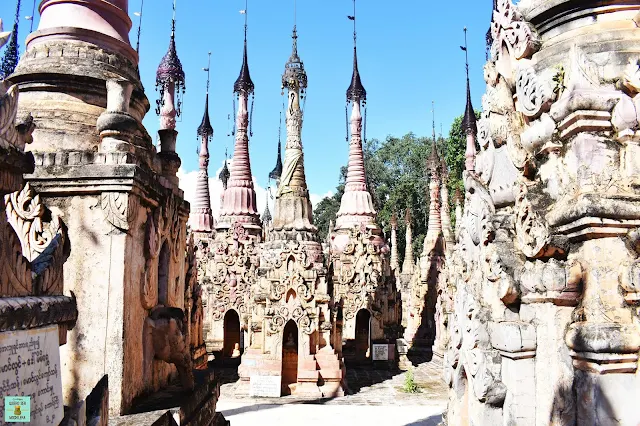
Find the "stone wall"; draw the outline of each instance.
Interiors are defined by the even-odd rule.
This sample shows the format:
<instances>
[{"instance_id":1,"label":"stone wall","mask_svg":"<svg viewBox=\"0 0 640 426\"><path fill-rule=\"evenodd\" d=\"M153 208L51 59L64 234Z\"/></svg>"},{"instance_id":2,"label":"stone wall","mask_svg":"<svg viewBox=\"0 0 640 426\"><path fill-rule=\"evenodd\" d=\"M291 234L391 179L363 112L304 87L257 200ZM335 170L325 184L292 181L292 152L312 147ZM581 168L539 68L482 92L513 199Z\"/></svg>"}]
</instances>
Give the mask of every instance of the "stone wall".
<instances>
[{"instance_id":1,"label":"stone wall","mask_svg":"<svg viewBox=\"0 0 640 426\"><path fill-rule=\"evenodd\" d=\"M508 0L498 0L491 25L491 56L483 71L487 85L478 132L479 149L473 170L465 171L465 202L454 253L447 258L448 281L441 302L454 301L446 332L445 378L451 389L447 425L478 424L559 425L636 424L640 417L634 403L640 394L640 379L637 366L640 347L636 283L637 239L640 214L635 161L637 147L640 39L637 21L639 6L621 2L521 1L516 7Z\"/></svg>"}]
</instances>

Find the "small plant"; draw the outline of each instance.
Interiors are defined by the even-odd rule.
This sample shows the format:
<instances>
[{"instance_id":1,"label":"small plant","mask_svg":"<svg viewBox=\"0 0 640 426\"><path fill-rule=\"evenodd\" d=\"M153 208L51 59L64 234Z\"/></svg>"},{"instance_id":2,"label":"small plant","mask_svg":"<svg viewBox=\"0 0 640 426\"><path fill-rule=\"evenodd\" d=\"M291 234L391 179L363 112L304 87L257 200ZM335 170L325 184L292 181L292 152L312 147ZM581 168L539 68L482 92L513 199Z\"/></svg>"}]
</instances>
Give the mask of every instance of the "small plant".
<instances>
[{"instance_id":1,"label":"small plant","mask_svg":"<svg viewBox=\"0 0 640 426\"><path fill-rule=\"evenodd\" d=\"M414 379L414 377L413 370L409 370L406 374L403 389L404 392L409 393L416 393L420 392L419 388L417 384Z\"/></svg>"}]
</instances>

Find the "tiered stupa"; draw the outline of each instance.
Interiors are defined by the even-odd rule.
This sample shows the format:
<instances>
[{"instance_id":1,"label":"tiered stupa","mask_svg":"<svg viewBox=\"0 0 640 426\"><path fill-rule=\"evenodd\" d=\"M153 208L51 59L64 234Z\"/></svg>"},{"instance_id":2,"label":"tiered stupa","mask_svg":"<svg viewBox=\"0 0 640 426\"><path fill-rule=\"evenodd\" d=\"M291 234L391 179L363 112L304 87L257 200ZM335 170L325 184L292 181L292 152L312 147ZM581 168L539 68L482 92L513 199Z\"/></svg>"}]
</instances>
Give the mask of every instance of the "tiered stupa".
<instances>
[{"instance_id":1,"label":"tiered stupa","mask_svg":"<svg viewBox=\"0 0 640 426\"><path fill-rule=\"evenodd\" d=\"M248 344L246 336L250 311L250 291L255 279L256 268L259 264L258 245L262 238L262 227L256 205L256 197L252 177L248 147L249 135L249 120L248 105L249 97L254 91L254 84L251 80L247 54L247 12L245 9L244 42L242 65L239 76L234 84L234 93L237 97L238 103L236 118L235 146L230 171L227 170L225 157L225 164L220 174L224 189L220 213L215 230L215 240L209 242L210 246L206 255L203 253L201 281L207 299L205 317L205 340L208 352L222 358L237 358Z\"/></svg>"},{"instance_id":2,"label":"tiered stupa","mask_svg":"<svg viewBox=\"0 0 640 426\"><path fill-rule=\"evenodd\" d=\"M249 348L244 354L239 371L242 389L253 395L266 396L278 396L288 394L329 397L343 394L344 369L331 344L332 329L326 267L316 229L312 222L312 210L305 177L301 136L303 113L300 107L300 100L307 86L307 76L297 50L297 32L294 24L292 54L285 66L282 82L283 89L287 90L286 126L287 130L284 165L276 197L272 229L269 233L269 240L262 245L257 283L253 286L251 294L252 307L249 328ZM266 387L265 383L274 384L273 380L279 381L279 387Z\"/></svg>"},{"instance_id":3,"label":"tiered stupa","mask_svg":"<svg viewBox=\"0 0 640 426\"><path fill-rule=\"evenodd\" d=\"M230 229L238 221L245 229L260 230L260 223L259 214L257 210L256 195L254 188L249 155L249 97L254 91L254 84L250 75L247 53L247 25L245 21L243 59L240 73L234 84L234 92L237 96L238 104L236 119L235 145L229 177L216 228L218 230Z\"/></svg>"},{"instance_id":4,"label":"tiered stupa","mask_svg":"<svg viewBox=\"0 0 640 426\"><path fill-rule=\"evenodd\" d=\"M214 132L209 119L209 74L210 60L207 69L207 86L203 119L197 130L197 134L200 139L200 147L198 151L199 157L199 170L196 183L195 199L192 208L190 216L190 224L192 232L205 233L209 233L213 230L214 222L211 206L208 169L209 161L209 150L208 146L213 136Z\"/></svg>"},{"instance_id":5,"label":"tiered stupa","mask_svg":"<svg viewBox=\"0 0 640 426\"><path fill-rule=\"evenodd\" d=\"M342 352L345 362L358 363L368 363L374 361L374 346L385 347L377 351L386 355L375 358L378 362L394 364L395 358L395 342L399 316L399 296L395 290L395 276L390 266L388 246L378 225L371 195L367 188L362 145L362 109L366 104L366 91L362 83L358 68L355 23L355 4L354 0L354 16L349 17L354 23L353 68L351 82L346 92L346 99L352 110L350 124L351 133L345 190L336 219L335 227L330 237L334 303L336 307L336 330L334 344L339 347L343 343Z\"/></svg>"},{"instance_id":6,"label":"tiered stupa","mask_svg":"<svg viewBox=\"0 0 640 426\"><path fill-rule=\"evenodd\" d=\"M438 152L438 146L435 135L435 123L433 129L433 141L429 158L427 164L430 174L429 190L430 202L427 233L424 240L423 249L418 260L419 265L411 282L409 290L410 294L407 323L404 336L409 346L412 351L430 352L435 339L436 330L434 321L437 293L436 289L439 277L444 260L444 243L441 216L441 200L440 196L442 164Z\"/></svg>"}]
</instances>

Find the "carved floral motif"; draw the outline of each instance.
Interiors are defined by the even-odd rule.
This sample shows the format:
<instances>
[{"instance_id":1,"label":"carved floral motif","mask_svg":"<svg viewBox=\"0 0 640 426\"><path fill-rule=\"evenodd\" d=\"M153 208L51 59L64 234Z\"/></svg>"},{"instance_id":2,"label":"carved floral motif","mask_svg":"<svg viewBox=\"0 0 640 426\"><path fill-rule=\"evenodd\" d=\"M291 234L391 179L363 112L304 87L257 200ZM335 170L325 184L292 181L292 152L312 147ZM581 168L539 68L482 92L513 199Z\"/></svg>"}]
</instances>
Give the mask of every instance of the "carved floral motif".
<instances>
[{"instance_id":1,"label":"carved floral motif","mask_svg":"<svg viewBox=\"0 0 640 426\"><path fill-rule=\"evenodd\" d=\"M170 195L148 216L146 229L145 248L145 256L146 260L142 288L142 304L145 309L152 309L158 302L158 284L159 256L163 246L167 242L170 251L168 272L176 269L170 265L177 266L178 262L184 261L184 247L186 222L180 213L180 205L175 197ZM174 302L178 300L179 295L176 293L179 289L178 283L168 279L170 289L169 294Z\"/></svg>"},{"instance_id":2,"label":"carved floral motif","mask_svg":"<svg viewBox=\"0 0 640 426\"><path fill-rule=\"evenodd\" d=\"M116 228L125 232L128 231L130 225L137 210L135 205L134 205L136 197L135 196L131 196L127 193L111 192L103 192L101 195L101 206L106 220Z\"/></svg>"}]
</instances>

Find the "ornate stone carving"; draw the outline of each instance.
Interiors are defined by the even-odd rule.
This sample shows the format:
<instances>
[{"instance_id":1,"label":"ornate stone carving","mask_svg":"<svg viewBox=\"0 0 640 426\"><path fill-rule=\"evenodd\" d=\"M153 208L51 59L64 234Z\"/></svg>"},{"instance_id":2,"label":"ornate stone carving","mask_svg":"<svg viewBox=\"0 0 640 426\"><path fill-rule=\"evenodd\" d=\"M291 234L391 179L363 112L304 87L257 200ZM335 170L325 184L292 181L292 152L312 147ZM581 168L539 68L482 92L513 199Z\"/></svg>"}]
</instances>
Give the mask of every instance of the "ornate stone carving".
<instances>
[{"instance_id":1,"label":"ornate stone carving","mask_svg":"<svg viewBox=\"0 0 640 426\"><path fill-rule=\"evenodd\" d=\"M171 194L152 213L148 214L146 229L145 246L145 258L146 258L143 282L141 287L142 295L142 304L145 309L152 309L158 302L158 282L159 256L165 241L169 240L168 244L170 248L168 269L166 274L175 269L171 264L176 265L180 261L185 261L179 257L181 252L184 257L184 236L186 223L180 214L179 205ZM175 302L178 296L178 286L168 277L168 293Z\"/></svg>"},{"instance_id":2,"label":"ornate stone carving","mask_svg":"<svg viewBox=\"0 0 640 426\"><path fill-rule=\"evenodd\" d=\"M6 89L7 82L0 81L0 148L6 148L13 147L24 151L24 144L21 144L15 126L18 102L18 86L16 85L11 86Z\"/></svg>"},{"instance_id":3,"label":"ornate stone carving","mask_svg":"<svg viewBox=\"0 0 640 426\"><path fill-rule=\"evenodd\" d=\"M251 286L256 283L255 274L260 263L256 246L257 240L247 232L240 223L236 223L223 234L219 234L213 250L208 257L214 261L210 268L211 278L208 306L213 315L213 321L221 321L228 309L235 309L240 316L247 313L247 300Z\"/></svg>"},{"instance_id":4,"label":"ornate stone carving","mask_svg":"<svg viewBox=\"0 0 640 426\"><path fill-rule=\"evenodd\" d=\"M507 52L512 58L516 60L529 57L539 49L540 43L535 28L530 23L525 21L517 9L510 0L498 0L496 8L493 13L493 19L491 25L491 34L493 38L493 43L491 47L491 56L496 61L500 60L503 54L503 48L506 48Z\"/></svg>"},{"instance_id":5,"label":"ornate stone carving","mask_svg":"<svg viewBox=\"0 0 640 426\"><path fill-rule=\"evenodd\" d=\"M527 197L528 188L525 182L519 182L516 200L516 232L517 238L516 240L517 246L528 258L535 258L543 256L550 241L550 237L548 228L544 222L542 221L530 202Z\"/></svg>"},{"instance_id":6,"label":"ornate stone carving","mask_svg":"<svg viewBox=\"0 0 640 426\"><path fill-rule=\"evenodd\" d=\"M516 72L516 82L515 86L516 90L518 110L531 119L538 118L542 112L547 112L552 102L555 101L556 95L552 85L553 77L548 79L543 76L538 76L532 66L525 62L524 64L520 65Z\"/></svg>"},{"instance_id":7,"label":"ornate stone carving","mask_svg":"<svg viewBox=\"0 0 640 426\"><path fill-rule=\"evenodd\" d=\"M355 226L350 232L349 242L345 247L341 256L341 261L336 271L338 289L335 293L336 302L343 302L343 314L345 319L353 319L358 311L365 306L367 301L381 300L375 295L383 290L380 280L383 274L380 249L372 241L373 235L370 229ZM374 305L370 306L374 316L379 317L383 314L380 306Z\"/></svg>"},{"instance_id":8,"label":"ornate stone carving","mask_svg":"<svg viewBox=\"0 0 640 426\"><path fill-rule=\"evenodd\" d=\"M125 232L129 230L130 223L132 222L134 216L137 212L136 206L134 204L136 197L127 193L111 192L103 192L101 195L101 206L106 220L116 228Z\"/></svg>"},{"instance_id":9,"label":"ornate stone carving","mask_svg":"<svg viewBox=\"0 0 640 426\"><path fill-rule=\"evenodd\" d=\"M13 228L20 241L22 254L31 264L32 275L35 280L36 288L31 289L39 295L54 294L62 294L62 266L67 257L64 248L65 236L60 219L56 216L52 216L50 222L43 221L46 209L39 196L27 182L23 189L5 196L6 212L8 222Z\"/></svg>"}]
</instances>

